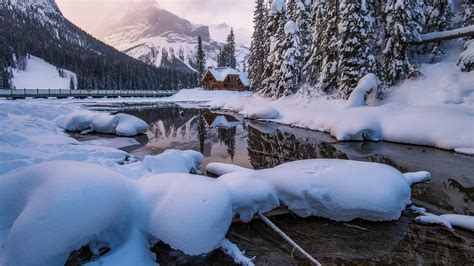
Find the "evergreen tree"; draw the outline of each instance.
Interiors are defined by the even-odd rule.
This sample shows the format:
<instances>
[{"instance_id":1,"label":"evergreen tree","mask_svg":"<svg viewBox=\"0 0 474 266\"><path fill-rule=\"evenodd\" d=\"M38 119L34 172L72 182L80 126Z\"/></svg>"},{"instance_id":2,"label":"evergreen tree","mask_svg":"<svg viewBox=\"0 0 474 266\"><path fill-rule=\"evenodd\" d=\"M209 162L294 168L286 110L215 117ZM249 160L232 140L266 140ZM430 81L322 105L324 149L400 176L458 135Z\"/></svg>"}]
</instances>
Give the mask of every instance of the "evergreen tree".
<instances>
[{"instance_id":1,"label":"evergreen tree","mask_svg":"<svg viewBox=\"0 0 474 266\"><path fill-rule=\"evenodd\" d=\"M323 48L322 44L323 36L323 31L325 23L325 19L327 11L327 5L326 0L314 0L311 11L311 15L313 23L312 31L313 33L313 37L310 48L310 56L307 63L306 61L303 69L305 81L313 84L318 81L322 66L323 52L322 54Z\"/></svg>"},{"instance_id":2,"label":"evergreen tree","mask_svg":"<svg viewBox=\"0 0 474 266\"><path fill-rule=\"evenodd\" d=\"M281 67L279 73L281 73L281 77L277 85L276 92L275 96L279 97L284 96L290 95L296 92L298 88L300 80L301 72L301 65L303 56L301 52L301 48L302 44L300 33L297 24L293 21L289 20L286 24L284 28L285 38L282 44L283 48L282 50L283 54L283 58Z\"/></svg>"},{"instance_id":3,"label":"evergreen tree","mask_svg":"<svg viewBox=\"0 0 474 266\"><path fill-rule=\"evenodd\" d=\"M383 80L388 85L395 85L399 80L407 78L412 71L416 68L409 60L408 51L408 42L415 40L419 40L423 22L423 11L419 0L388 0L385 8L386 18L386 24L385 43L383 53Z\"/></svg>"},{"instance_id":4,"label":"evergreen tree","mask_svg":"<svg viewBox=\"0 0 474 266\"><path fill-rule=\"evenodd\" d=\"M311 20L312 17L311 12L312 0L294 0L288 2L288 18L296 23L298 27L300 33L301 39L301 45L302 63L305 64L310 61L311 55L311 49L313 38L313 32Z\"/></svg>"},{"instance_id":5,"label":"evergreen tree","mask_svg":"<svg viewBox=\"0 0 474 266\"><path fill-rule=\"evenodd\" d=\"M425 19L424 28L424 32L428 32L443 31L449 28L452 21L453 14L452 9L453 4L451 0L425 0L424 11ZM434 44L429 44L424 46L421 52L430 51L431 53L431 62L435 61L436 57L441 54L443 54L443 50L441 48L441 43Z\"/></svg>"},{"instance_id":6,"label":"evergreen tree","mask_svg":"<svg viewBox=\"0 0 474 266\"><path fill-rule=\"evenodd\" d=\"M223 49L219 48L219 52L217 58L217 63L218 67L224 67L226 66L225 55L225 49Z\"/></svg>"},{"instance_id":7,"label":"evergreen tree","mask_svg":"<svg viewBox=\"0 0 474 266\"><path fill-rule=\"evenodd\" d=\"M233 29L231 29L231 31L227 38L227 43L225 48L226 52L226 54L225 52L227 66L232 68L235 69L236 69L237 64L236 55L236 48L235 35Z\"/></svg>"},{"instance_id":8,"label":"evergreen tree","mask_svg":"<svg viewBox=\"0 0 474 266\"><path fill-rule=\"evenodd\" d=\"M282 78L281 67L283 63L285 34L284 29L287 19L287 8L284 0L273 0L269 13L266 29L266 41L265 45L268 52L266 61L265 62L265 70L264 79L261 90L262 93L269 96L275 96L277 92L277 88L280 83Z\"/></svg>"},{"instance_id":9,"label":"evergreen tree","mask_svg":"<svg viewBox=\"0 0 474 266\"><path fill-rule=\"evenodd\" d=\"M474 5L472 4L472 0L463 0L462 3L463 12L464 14L462 20L462 26L465 26L474 25Z\"/></svg>"},{"instance_id":10,"label":"evergreen tree","mask_svg":"<svg viewBox=\"0 0 474 266\"><path fill-rule=\"evenodd\" d=\"M268 12L265 6L265 0L256 0L256 5L254 13L254 31L251 44L250 51L248 66L249 77L252 82L252 87L257 90L261 88L264 77L266 55L265 23L267 18Z\"/></svg>"},{"instance_id":11,"label":"evergreen tree","mask_svg":"<svg viewBox=\"0 0 474 266\"><path fill-rule=\"evenodd\" d=\"M320 44L320 48L319 52L322 53L321 70L318 85L320 90L327 92L333 91L337 86L338 62L337 46L338 44L338 11L337 0L329 0L327 3L327 11L321 24L323 27L321 34Z\"/></svg>"},{"instance_id":12,"label":"evergreen tree","mask_svg":"<svg viewBox=\"0 0 474 266\"><path fill-rule=\"evenodd\" d=\"M369 10L373 10L369 3L365 1L357 1L341 0L339 8L340 12L339 33L341 37L338 43L339 65L339 77L338 86L339 94L347 100L361 78L367 74L375 71L375 57L371 54L370 39L372 37L374 20L373 13Z\"/></svg>"},{"instance_id":13,"label":"evergreen tree","mask_svg":"<svg viewBox=\"0 0 474 266\"><path fill-rule=\"evenodd\" d=\"M71 77L70 80L70 85L69 86L70 90L75 90L75 85L73 77Z\"/></svg>"},{"instance_id":14,"label":"evergreen tree","mask_svg":"<svg viewBox=\"0 0 474 266\"><path fill-rule=\"evenodd\" d=\"M200 83L205 74L206 70L206 63L205 52L203 48L202 39L200 35L198 38L196 61L197 79L198 83Z\"/></svg>"},{"instance_id":15,"label":"evergreen tree","mask_svg":"<svg viewBox=\"0 0 474 266\"><path fill-rule=\"evenodd\" d=\"M452 21L453 15L452 8L452 4L453 4L451 0L424 0L424 6L425 24L424 31L426 32L443 31L447 29L450 25Z\"/></svg>"}]
</instances>

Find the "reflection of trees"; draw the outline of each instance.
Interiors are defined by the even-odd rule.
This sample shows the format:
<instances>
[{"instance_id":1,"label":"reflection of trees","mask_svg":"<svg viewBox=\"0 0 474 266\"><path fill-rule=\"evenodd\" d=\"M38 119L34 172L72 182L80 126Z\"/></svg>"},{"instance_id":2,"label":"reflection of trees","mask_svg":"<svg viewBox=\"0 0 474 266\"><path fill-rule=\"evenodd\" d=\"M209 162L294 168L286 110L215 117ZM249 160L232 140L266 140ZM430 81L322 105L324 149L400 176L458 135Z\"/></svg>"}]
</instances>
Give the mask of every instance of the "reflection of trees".
<instances>
[{"instance_id":1,"label":"reflection of trees","mask_svg":"<svg viewBox=\"0 0 474 266\"><path fill-rule=\"evenodd\" d=\"M252 166L256 169L261 169L274 167L283 163L298 160L322 158L347 159L347 155L337 150L331 143L321 142L314 139L298 137L294 135L277 129L274 133L268 134L263 133L256 129L250 126L249 128L248 147L248 152Z\"/></svg>"},{"instance_id":2,"label":"reflection of trees","mask_svg":"<svg viewBox=\"0 0 474 266\"><path fill-rule=\"evenodd\" d=\"M205 143L206 139L207 131L207 123L205 119L201 114L199 117L199 118L197 126L198 128L198 134L200 146L200 152L204 154Z\"/></svg>"},{"instance_id":3,"label":"reflection of trees","mask_svg":"<svg viewBox=\"0 0 474 266\"><path fill-rule=\"evenodd\" d=\"M218 138L220 142L225 144L227 148L227 152L233 161L235 155L236 143L235 139L237 131L235 127L231 127L233 128L218 128Z\"/></svg>"}]
</instances>

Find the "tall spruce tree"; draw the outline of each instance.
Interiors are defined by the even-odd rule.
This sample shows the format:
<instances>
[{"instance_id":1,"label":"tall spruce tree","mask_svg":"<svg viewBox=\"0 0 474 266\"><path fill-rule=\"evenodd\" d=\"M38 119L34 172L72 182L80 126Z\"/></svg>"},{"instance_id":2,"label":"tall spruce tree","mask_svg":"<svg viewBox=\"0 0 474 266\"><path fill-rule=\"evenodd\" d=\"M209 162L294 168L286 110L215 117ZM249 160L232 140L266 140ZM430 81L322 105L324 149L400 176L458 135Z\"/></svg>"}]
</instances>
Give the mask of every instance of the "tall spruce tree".
<instances>
[{"instance_id":1,"label":"tall spruce tree","mask_svg":"<svg viewBox=\"0 0 474 266\"><path fill-rule=\"evenodd\" d=\"M323 27L321 34L320 45L321 50L318 52L322 53L321 72L320 72L318 85L319 89L325 92L332 92L337 86L338 64L338 56L337 52L338 40L338 2L337 0L327 0L327 11L321 24Z\"/></svg>"},{"instance_id":2,"label":"tall spruce tree","mask_svg":"<svg viewBox=\"0 0 474 266\"><path fill-rule=\"evenodd\" d=\"M310 61L311 55L311 49L313 38L313 32L311 16L311 8L312 0L294 0L288 2L288 18L296 23L299 29L300 34L301 38L301 47L302 61L303 65Z\"/></svg>"},{"instance_id":3,"label":"tall spruce tree","mask_svg":"<svg viewBox=\"0 0 474 266\"><path fill-rule=\"evenodd\" d=\"M304 66L303 71L303 76L306 80L305 81L310 83L314 85L319 79L320 71L321 73L323 55L322 50L323 52L322 46L323 32L325 20L324 21L327 11L327 5L326 0L314 0L312 5L311 14L312 19L313 23L312 30L312 41L310 47L310 56Z\"/></svg>"},{"instance_id":4,"label":"tall spruce tree","mask_svg":"<svg viewBox=\"0 0 474 266\"><path fill-rule=\"evenodd\" d=\"M206 57L202 42L202 38L199 34L198 39L198 41L196 51L197 49L196 56L196 63L197 79L198 83L200 83L205 74L206 70Z\"/></svg>"},{"instance_id":5,"label":"tall spruce tree","mask_svg":"<svg viewBox=\"0 0 474 266\"><path fill-rule=\"evenodd\" d=\"M281 83L283 78L282 76L281 67L283 63L285 50L284 44L285 42L285 34L284 30L287 20L287 7L284 0L273 0L270 8L267 29L268 43L269 51L265 66L266 76L262 90L263 93L269 96L273 97L277 95L278 87Z\"/></svg>"},{"instance_id":6,"label":"tall spruce tree","mask_svg":"<svg viewBox=\"0 0 474 266\"><path fill-rule=\"evenodd\" d=\"M231 29L231 31L227 38L226 51L226 56L227 66L232 68L236 69L237 64L236 55L236 48L235 35L233 29Z\"/></svg>"},{"instance_id":7,"label":"tall spruce tree","mask_svg":"<svg viewBox=\"0 0 474 266\"><path fill-rule=\"evenodd\" d=\"M278 83L276 88L276 92L275 96L279 97L284 96L290 95L296 92L298 88L300 82L303 54L302 56L301 49L302 43L299 29L296 23L290 20L286 24L284 28L285 39L282 45L282 53L283 51L282 60L282 64L280 68L281 77Z\"/></svg>"},{"instance_id":8,"label":"tall spruce tree","mask_svg":"<svg viewBox=\"0 0 474 266\"><path fill-rule=\"evenodd\" d=\"M407 78L411 72L415 70L415 66L409 59L408 43L415 40L419 40L422 31L423 19L423 12L421 3L417 0L388 0L385 8L386 18L386 22L385 43L383 53L383 80L388 85L395 85L399 80Z\"/></svg>"},{"instance_id":9,"label":"tall spruce tree","mask_svg":"<svg viewBox=\"0 0 474 266\"><path fill-rule=\"evenodd\" d=\"M374 19L371 5L364 0L360 1L340 0L339 10L340 14L340 21L338 26L340 37L338 44L339 63L339 73L338 88L339 94L347 100L360 79L367 74L375 71L375 58L371 53L370 40L372 36Z\"/></svg>"},{"instance_id":10,"label":"tall spruce tree","mask_svg":"<svg viewBox=\"0 0 474 266\"><path fill-rule=\"evenodd\" d=\"M424 32L428 32L443 31L449 28L452 21L453 15L453 2L450 0L425 0L424 3L424 16L425 14ZM428 44L423 47L422 52L431 52L431 62L434 62L438 55L444 54L440 43L436 43L432 44Z\"/></svg>"},{"instance_id":11,"label":"tall spruce tree","mask_svg":"<svg viewBox=\"0 0 474 266\"><path fill-rule=\"evenodd\" d=\"M265 40L265 23L267 18L268 12L267 8L265 6L265 0L256 0L256 4L254 14L254 31L251 44L248 64L248 68L249 76L252 82L252 86L255 91L261 88L264 77L264 69L266 57Z\"/></svg>"}]
</instances>

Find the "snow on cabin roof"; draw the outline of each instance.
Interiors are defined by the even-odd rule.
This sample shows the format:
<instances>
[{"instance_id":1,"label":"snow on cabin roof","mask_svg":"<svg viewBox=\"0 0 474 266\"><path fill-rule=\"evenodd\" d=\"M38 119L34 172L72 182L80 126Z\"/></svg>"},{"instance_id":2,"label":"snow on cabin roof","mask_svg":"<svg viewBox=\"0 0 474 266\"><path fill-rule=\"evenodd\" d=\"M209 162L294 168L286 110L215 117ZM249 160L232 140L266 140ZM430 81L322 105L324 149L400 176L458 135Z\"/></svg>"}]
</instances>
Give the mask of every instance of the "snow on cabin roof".
<instances>
[{"instance_id":1,"label":"snow on cabin roof","mask_svg":"<svg viewBox=\"0 0 474 266\"><path fill-rule=\"evenodd\" d=\"M215 78L217 81L222 82L226 79L228 75L238 75L241 81L244 86L250 86L250 81L246 73L237 70L229 67L219 67L215 68L210 68L208 69Z\"/></svg>"}]
</instances>

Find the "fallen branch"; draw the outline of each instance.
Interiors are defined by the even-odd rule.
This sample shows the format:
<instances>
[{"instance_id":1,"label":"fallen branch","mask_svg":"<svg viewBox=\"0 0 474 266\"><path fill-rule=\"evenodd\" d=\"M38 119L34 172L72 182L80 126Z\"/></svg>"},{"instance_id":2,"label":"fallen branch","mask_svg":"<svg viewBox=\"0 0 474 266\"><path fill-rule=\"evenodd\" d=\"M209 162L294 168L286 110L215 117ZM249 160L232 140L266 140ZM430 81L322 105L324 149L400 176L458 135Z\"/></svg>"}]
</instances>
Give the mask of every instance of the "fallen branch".
<instances>
[{"instance_id":1,"label":"fallen branch","mask_svg":"<svg viewBox=\"0 0 474 266\"><path fill-rule=\"evenodd\" d=\"M221 250L226 254L233 258L234 262L241 265L246 266L254 266L254 264L251 259L246 257L242 251L233 243L227 239L224 239L224 240L221 245Z\"/></svg>"},{"instance_id":2,"label":"fallen branch","mask_svg":"<svg viewBox=\"0 0 474 266\"><path fill-rule=\"evenodd\" d=\"M273 223L265 216L262 213L258 212L258 214L257 214L261 220L269 226L277 233L289 243L296 249L298 250L315 265L316 265L320 266L321 264L308 253L297 244L287 235Z\"/></svg>"},{"instance_id":3,"label":"fallen branch","mask_svg":"<svg viewBox=\"0 0 474 266\"><path fill-rule=\"evenodd\" d=\"M450 40L459 38L470 37L474 37L474 25L471 25L466 27L445 31L428 33L421 35L421 36L420 40L410 42L410 44L416 45L428 43L438 42Z\"/></svg>"}]
</instances>

